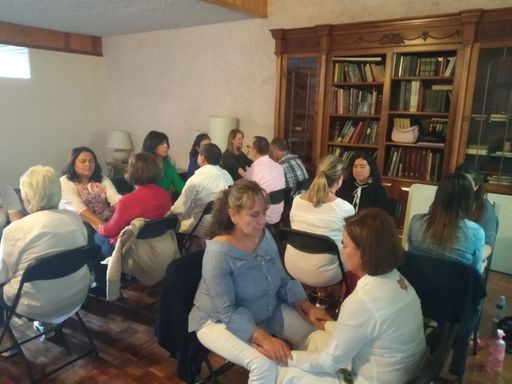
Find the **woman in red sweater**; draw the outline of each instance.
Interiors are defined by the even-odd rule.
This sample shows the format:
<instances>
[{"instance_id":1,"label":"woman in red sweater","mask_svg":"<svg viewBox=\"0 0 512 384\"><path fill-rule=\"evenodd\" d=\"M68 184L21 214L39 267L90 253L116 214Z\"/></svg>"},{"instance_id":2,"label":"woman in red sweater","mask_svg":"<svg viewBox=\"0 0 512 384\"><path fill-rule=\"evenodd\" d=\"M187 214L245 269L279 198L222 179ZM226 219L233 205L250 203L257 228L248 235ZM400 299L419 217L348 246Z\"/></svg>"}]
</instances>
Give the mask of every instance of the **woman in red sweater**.
<instances>
[{"instance_id":1,"label":"woman in red sweater","mask_svg":"<svg viewBox=\"0 0 512 384\"><path fill-rule=\"evenodd\" d=\"M132 155L129 160L126 176L127 181L136 187L134 191L121 197L116 206L115 212L109 221L98 227L98 234L96 238L96 243L100 245L105 256L109 256L112 252L118 236L123 229L135 218L142 218L150 220L162 219L170 209L172 204L166 191L155 184L161 178L161 169L155 157L151 154L142 152ZM108 244L106 244L105 238L108 238Z\"/></svg>"}]
</instances>

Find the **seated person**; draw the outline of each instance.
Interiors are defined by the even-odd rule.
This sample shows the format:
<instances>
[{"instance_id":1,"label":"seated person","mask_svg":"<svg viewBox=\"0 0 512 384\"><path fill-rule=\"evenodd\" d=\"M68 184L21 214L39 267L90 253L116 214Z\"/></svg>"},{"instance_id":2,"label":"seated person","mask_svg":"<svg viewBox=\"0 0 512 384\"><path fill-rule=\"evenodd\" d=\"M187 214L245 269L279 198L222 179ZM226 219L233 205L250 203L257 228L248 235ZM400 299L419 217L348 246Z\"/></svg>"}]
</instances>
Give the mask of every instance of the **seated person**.
<instances>
[{"instance_id":1,"label":"seated person","mask_svg":"<svg viewBox=\"0 0 512 384\"><path fill-rule=\"evenodd\" d=\"M189 179L199 167L198 161L199 151L200 149L211 142L209 135L205 133L200 133L202 134L197 135L192 145L192 147L189 153L189 162L187 176Z\"/></svg>"},{"instance_id":2,"label":"seated person","mask_svg":"<svg viewBox=\"0 0 512 384\"><path fill-rule=\"evenodd\" d=\"M202 276L194 301L194 306L189 316L189 330L197 332L198 339L204 346L234 363L249 369L249 383L275 383L278 363L285 363L290 356L290 350L286 342L272 335L280 336L298 347L314 329L330 317L323 310L310 304L300 283L290 279L282 266L275 241L265 226L265 212L268 204L266 192L254 182L241 179L229 189L224 190L215 202L210 229L212 239L208 240L202 266Z\"/></svg>"},{"instance_id":3,"label":"seated person","mask_svg":"<svg viewBox=\"0 0 512 384\"><path fill-rule=\"evenodd\" d=\"M102 247L102 251L105 256L110 255L114 247L112 247L121 231L135 218L143 218L149 220L162 219L171 208L171 202L168 195L163 189L156 185L161 175L161 170L156 158L148 153L142 152L131 155L128 164L126 176L127 181L135 186L135 191L122 196L119 200L115 211L111 219L99 226L96 239L98 244ZM103 238L109 238L110 247L107 246Z\"/></svg>"},{"instance_id":4,"label":"seated person","mask_svg":"<svg viewBox=\"0 0 512 384\"><path fill-rule=\"evenodd\" d=\"M197 160L200 167L195 173L186 183L181 195L171 209L171 213L178 215L179 219L178 231L182 233L189 233L196 225L207 203L216 199L220 192L232 185L233 181L229 173L219 166L221 160L222 152L218 146L210 143L199 149L199 154ZM203 218L196 230L196 235L202 237L208 227L210 216Z\"/></svg>"},{"instance_id":5,"label":"seated person","mask_svg":"<svg viewBox=\"0 0 512 384\"><path fill-rule=\"evenodd\" d=\"M181 194L183 188L185 183L180 176L173 164L171 164L168 154L170 146L168 137L165 133L156 131L150 131L146 136L143 142L142 151L149 153L155 156L162 170L161 175L157 183L156 184L172 195L175 191L177 195Z\"/></svg>"},{"instance_id":6,"label":"seated person","mask_svg":"<svg viewBox=\"0 0 512 384\"><path fill-rule=\"evenodd\" d=\"M72 150L70 160L64 171L64 175L60 178L60 182L62 190L62 197L59 204L59 208L73 211L80 215L83 221L88 224L89 236L89 242L92 243L95 231L101 225L110 217L114 208L121 197L116 190L109 178L102 174L101 167L94 152L89 147L77 147Z\"/></svg>"},{"instance_id":7,"label":"seated person","mask_svg":"<svg viewBox=\"0 0 512 384\"><path fill-rule=\"evenodd\" d=\"M271 150L271 157L283 167L285 177L286 187L290 189L290 196L293 198L305 192L307 186L303 187L304 183L308 181L308 173L301 159L296 155L289 153L286 140L280 137L276 137L270 142Z\"/></svg>"},{"instance_id":8,"label":"seated person","mask_svg":"<svg viewBox=\"0 0 512 384\"><path fill-rule=\"evenodd\" d=\"M22 218L22 214L20 202L18 197L16 193L13 188L6 184L0 182L0 238L2 237L2 233L5 226L9 223Z\"/></svg>"},{"instance_id":9,"label":"seated person","mask_svg":"<svg viewBox=\"0 0 512 384\"><path fill-rule=\"evenodd\" d=\"M255 136L253 140L252 146L248 146L248 152L249 158L254 161L247 171L243 178L257 182L268 194L285 188L285 184L284 171L281 165L277 163L269 157L270 146L268 140L261 136ZM284 202L282 201L279 203L270 205L267 210L266 219L268 224L275 224L279 222L284 208Z\"/></svg>"},{"instance_id":10,"label":"seated person","mask_svg":"<svg viewBox=\"0 0 512 384\"><path fill-rule=\"evenodd\" d=\"M341 305L339 317L336 322L326 322L325 331L314 332L309 338L308 351L292 351L293 358L288 360L288 367L280 367L278 383L329 384L344 382L338 370L344 368L349 370L355 384L362 383L397 384L406 382L416 374L423 363L426 355L426 345L423 333L423 320L420 301L414 289L396 269L402 263L403 253L392 218L379 208L368 208L347 219L343 236L343 257L346 268L360 277L355 289Z\"/></svg>"},{"instance_id":11,"label":"seated person","mask_svg":"<svg viewBox=\"0 0 512 384\"><path fill-rule=\"evenodd\" d=\"M484 268L487 262L487 259L491 254L495 244L499 224L494 204L487 199L487 193L480 173L477 168L469 164L462 164L455 169L455 173L463 174L468 177L474 188L474 203L472 211L469 217L470 220L475 222L483 228L485 236L485 242L483 258Z\"/></svg>"},{"instance_id":12,"label":"seated person","mask_svg":"<svg viewBox=\"0 0 512 384\"><path fill-rule=\"evenodd\" d=\"M327 236L333 239L341 250L341 238L344 230L345 218L354 214L355 211L351 204L339 198L335 194L342 184L344 167L343 161L339 157L332 155L328 155L321 160L317 168L316 175L308 191L294 198L290 214L291 228ZM289 246L286 248L285 259L286 267L289 273L303 283L316 287L333 285L341 279L340 271L337 258L331 254L321 258L313 258ZM323 273L312 273L319 270Z\"/></svg>"},{"instance_id":13,"label":"seated person","mask_svg":"<svg viewBox=\"0 0 512 384\"><path fill-rule=\"evenodd\" d=\"M473 185L465 175L457 174L450 174L440 182L428 213L414 215L411 220L408 236L408 249L413 252L423 253L434 256L451 258L473 266L479 271L483 271L482 262L485 235L482 227L469 219L473 206Z\"/></svg>"},{"instance_id":14,"label":"seated person","mask_svg":"<svg viewBox=\"0 0 512 384\"><path fill-rule=\"evenodd\" d=\"M228 136L226 148L222 155L221 165L231 176L234 181L244 177L247 169L252 163L252 162L242 150L243 146L244 134L240 129L232 129Z\"/></svg>"},{"instance_id":15,"label":"seated person","mask_svg":"<svg viewBox=\"0 0 512 384\"><path fill-rule=\"evenodd\" d=\"M21 193L25 207L29 214L25 217L14 222L5 228L0 244L0 284L3 284L3 295L0 291L0 302L4 300L8 305L12 304L22 276L27 266L34 261L60 251L76 248L87 244L87 231L77 213L67 210L57 209L61 198L61 186L53 168L38 165L32 167L24 173L20 179ZM73 274L59 279L61 289L48 291L48 281L38 281L26 284L23 290L23 297L18 306L17 312L22 315L50 322L60 322L55 317L55 308L62 308L63 302L67 302L70 295L85 298L90 282L89 268L85 266ZM70 313L75 309L72 304L69 309Z\"/></svg>"},{"instance_id":16,"label":"seated person","mask_svg":"<svg viewBox=\"0 0 512 384\"><path fill-rule=\"evenodd\" d=\"M356 152L352 157L347 168L348 171L343 184L336 195L352 204L356 212L362 209L370 207L378 207L383 209L391 214L387 196L384 188L381 183L380 176L372 153L368 152Z\"/></svg>"}]
</instances>

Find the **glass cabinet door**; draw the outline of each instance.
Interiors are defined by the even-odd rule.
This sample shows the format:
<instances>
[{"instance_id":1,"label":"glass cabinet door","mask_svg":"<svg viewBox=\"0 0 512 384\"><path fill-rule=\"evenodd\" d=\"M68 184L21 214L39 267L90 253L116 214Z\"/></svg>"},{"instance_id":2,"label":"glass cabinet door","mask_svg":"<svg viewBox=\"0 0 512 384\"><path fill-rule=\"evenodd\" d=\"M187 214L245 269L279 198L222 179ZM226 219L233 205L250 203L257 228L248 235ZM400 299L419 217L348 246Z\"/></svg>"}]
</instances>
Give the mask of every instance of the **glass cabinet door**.
<instances>
[{"instance_id":1,"label":"glass cabinet door","mask_svg":"<svg viewBox=\"0 0 512 384\"><path fill-rule=\"evenodd\" d=\"M491 186L512 186L512 66L512 47L507 48L486 48L480 49L468 134L465 156L465 162L474 164L481 171L485 181Z\"/></svg>"},{"instance_id":2,"label":"glass cabinet door","mask_svg":"<svg viewBox=\"0 0 512 384\"><path fill-rule=\"evenodd\" d=\"M308 169L314 169L313 160L313 152L317 120L318 70L319 61L317 57L296 57L287 59L286 80L286 89L284 119L284 138L288 143L290 152L300 157Z\"/></svg>"}]
</instances>

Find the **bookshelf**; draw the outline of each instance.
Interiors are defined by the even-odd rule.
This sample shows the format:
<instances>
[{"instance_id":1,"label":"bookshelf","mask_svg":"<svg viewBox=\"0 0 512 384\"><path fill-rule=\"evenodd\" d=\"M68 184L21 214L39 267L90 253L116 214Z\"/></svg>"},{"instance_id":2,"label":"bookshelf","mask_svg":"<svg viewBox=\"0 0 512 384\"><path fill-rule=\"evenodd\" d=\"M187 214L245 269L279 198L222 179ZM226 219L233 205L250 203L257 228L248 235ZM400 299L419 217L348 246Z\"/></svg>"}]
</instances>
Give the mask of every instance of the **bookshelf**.
<instances>
[{"instance_id":1,"label":"bookshelf","mask_svg":"<svg viewBox=\"0 0 512 384\"><path fill-rule=\"evenodd\" d=\"M474 91L472 95L471 111L468 117L466 140L463 155L463 161L474 164L481 172L487 185L485 189L495 192L501 192L508 189L512 186L512 46L488 47L476 47L478 57L474 77Z\"/></svg>"},{"instance_id":2,"label":"bookshelf","mask_svg":"<svg viewBox=\"0 0 512 384\"><path fill-rule=\"evenodd\" d=\"M409 53L394 53L391 83L390 106L386 135L383 175L392 178L418 180L424 183L437 182L442 178L444 168L445 146L448 131L450 114L454 112L451 104L457 52L453 51L436 51ZM393 140L391 133L393 129L400 131L408 130L412 127L417 127L419 134L417 142L404 144Z\"/></svg>"},{"instance_id":3,"label":"bookshelf","mask_svg":"<svg viewBox=\"0 0 512 384\"><path fill-rule=\"evenodd\" d=\"M332 75L330 87L330 94L329 127L328 153L340 156L348 162L352 154L357 150L367 150L375 153L378 147L384 82L385 78L385 55L377 56L356 56L334 57L331 60Z\"/></svg>"},{"instance_id":4,"label":"bookshelf","mask_svg":"<svg viewBox=\"0 0 512 384\"><path fill-rule=\"evenodd\" d=\"M462 161L474 161L485 174L490 192L512 194L512 101L512 37L510 33L512 11L511 7L491 10L476 9L441 15L288 29L271 29L275 43L277 62L277 78L275 135L284 136L288 129L284 123L289 86L288 63L298 57L315 57L317 61L315 105L308 108L315 112L310 132L311 162L315 165L321 157L331 152L348 160L355 150L365 150L373 153L388 195L400 201L406 207L409 188L413 183L436 184ZM418 125L419 137L417 141L408 143L393 141L392 128L406 130ZM498 61L490 71L489 64L494 60ZM490 76L487 87L485 77Z\"/></svg>"}]
</instances>

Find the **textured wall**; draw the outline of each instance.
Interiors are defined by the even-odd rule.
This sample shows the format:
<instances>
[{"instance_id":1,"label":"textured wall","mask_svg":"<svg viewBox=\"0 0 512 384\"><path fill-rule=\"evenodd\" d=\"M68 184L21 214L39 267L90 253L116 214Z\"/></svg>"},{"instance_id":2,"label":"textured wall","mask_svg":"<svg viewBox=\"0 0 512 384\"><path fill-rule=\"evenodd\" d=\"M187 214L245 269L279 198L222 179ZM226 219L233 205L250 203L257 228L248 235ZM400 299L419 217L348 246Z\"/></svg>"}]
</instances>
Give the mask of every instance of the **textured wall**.
<instances>
[{"instance_id":1,"label":"textured wall","mask_svg":"<svg viewBox=\"0 0 512 384\"><path fill-rule=\"evenodd\" d=\"M103 100L103 58L88 56L31 49L30 55L32 78L29 80L0 78L0 180L17 187L19 183L19 177L32 165L40 164L52 166L60 173L67 160L70 148L80 145L88 145L94 148L104 147L104 132L102 110Z\"/></svg>"},{"instance_id":2,"label":"textured wall","mask_svg":"<svg viewBox=\"0 0 512 384\"><path fill-rule=\"evenodd\" d=\"M393 0L378 1L372 0L345 1L341 0L269 0L268 19L259 19L206 26L112 37L104 39L104 50L106 70L106 114L109 126L128 129L133 135L138 148L147 131L154 129L166 132L171 138L171 152L178 165L184 167L188 163L187 154L196 130L207 129L208 116L212 114L231 115L240 117L240 126L246 133L247 138L259 133L271 138L273 130L276 71L273 40L269 32L270 28L288 28L329 23L340 23L452 12L464 9L512 6L512 0L447 0L443 1Z\"/></svg>"}]
</instances>

